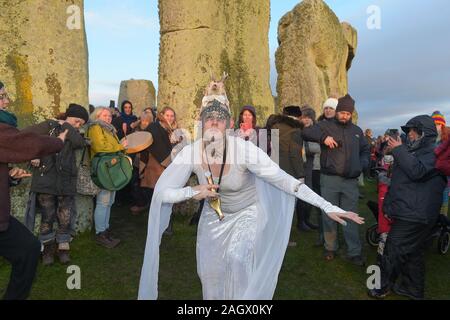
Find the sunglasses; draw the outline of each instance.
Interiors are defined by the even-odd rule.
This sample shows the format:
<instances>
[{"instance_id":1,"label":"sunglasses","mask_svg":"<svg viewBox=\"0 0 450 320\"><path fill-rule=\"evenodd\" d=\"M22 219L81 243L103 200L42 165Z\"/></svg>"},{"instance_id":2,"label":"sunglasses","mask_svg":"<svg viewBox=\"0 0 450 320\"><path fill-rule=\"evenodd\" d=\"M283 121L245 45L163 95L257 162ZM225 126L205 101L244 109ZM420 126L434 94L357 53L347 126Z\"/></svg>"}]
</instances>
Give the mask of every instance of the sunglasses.
<instances>
[{"instance_id":1,"label":"sunglasses","mask_svg":"<svg viewBox=\"0 0 450 320\"><path fill-rule=\"evenodd\" d=\"M7 93L2 93L4 94L0 94L0 100L4 100L9 99L9 97Z\"/></svg>"}]
</instances>

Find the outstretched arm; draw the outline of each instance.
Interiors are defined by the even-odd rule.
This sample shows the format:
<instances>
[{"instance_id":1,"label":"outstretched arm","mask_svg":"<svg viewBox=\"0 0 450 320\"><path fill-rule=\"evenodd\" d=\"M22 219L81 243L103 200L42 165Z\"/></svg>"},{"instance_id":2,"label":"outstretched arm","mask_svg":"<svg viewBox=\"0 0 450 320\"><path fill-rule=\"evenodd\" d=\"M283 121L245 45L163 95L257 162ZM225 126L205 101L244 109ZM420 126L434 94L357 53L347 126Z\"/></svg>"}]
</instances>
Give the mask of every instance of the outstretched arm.
<instances>
[{"instance_id":1,"label":"outstretched arm","mask_svg":"<svg viewBox=\"0 0 450 320\"><path fill-rule=\"evenodd\" d=\"M262 151L262 150L250 143L241 142L243 143L239 143L239 147L245 156L245 161L247 168L257 176L287 193L291 194L304 201L321 209L332 219L344 225L346 224L343 218L354 221L359 224L363 223L365 220L355 213L345 211L333 205L318 195L307 186L285 172Z\"/></svg>"}]
</instances>

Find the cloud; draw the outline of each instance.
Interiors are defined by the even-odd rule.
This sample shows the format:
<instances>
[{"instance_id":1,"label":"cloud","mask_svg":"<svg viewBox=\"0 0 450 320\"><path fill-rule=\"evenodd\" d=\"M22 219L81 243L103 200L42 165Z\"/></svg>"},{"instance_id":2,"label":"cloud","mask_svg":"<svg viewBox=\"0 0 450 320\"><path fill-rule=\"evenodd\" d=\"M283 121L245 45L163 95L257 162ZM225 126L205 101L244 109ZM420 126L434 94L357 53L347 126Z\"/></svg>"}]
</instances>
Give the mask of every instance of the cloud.
<instances>
[{"instance_id":1,"label":"cloud","mask_svg":"<svg viewBox=\"0 0 450 320\"><path fill-rule=\"evenodd\" d=\"M350 22L358 30L358 46L356 55L349 73L349 92L356 99L359 116L359 125L365 128L370 127L378 134L383 132L388 128L398 128L411 118L419 114L431 114L434 110L439 110L450 117L450 58L450 42L445 34L450 28L450 7L447 0L437 0L426 2L418 0L400 0L394 1L368 0L342 4L338 0L328 1L341 20ZM368 15L365 8L372 4L378 5L381 10L381 30L369 30L366 25ZM271 52L271 84L275 93L276 73L273 62L275 52Z\"/></svg>"}]
</instances>

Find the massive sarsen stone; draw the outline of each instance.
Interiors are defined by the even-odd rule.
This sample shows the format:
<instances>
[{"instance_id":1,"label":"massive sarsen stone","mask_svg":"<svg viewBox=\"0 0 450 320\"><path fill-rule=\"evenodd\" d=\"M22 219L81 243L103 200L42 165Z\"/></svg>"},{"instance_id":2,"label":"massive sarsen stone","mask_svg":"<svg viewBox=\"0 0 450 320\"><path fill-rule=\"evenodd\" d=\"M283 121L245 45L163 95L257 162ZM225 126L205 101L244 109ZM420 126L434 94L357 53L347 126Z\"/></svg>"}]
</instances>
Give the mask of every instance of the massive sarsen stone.
<instances>
[{"instance_id":1,"label":"massive sarsen stone","mask_svg":"<svg viewBox=\"0 0 450 320\"><path fill-rule=\"evenodd\" d=\"M191 128L197 116L205 88L209 81L211 72L219 77L224 70L230 75L226 83L228 96L235 118L242 105L251 104L257 108L260 121L273 112L274 106L269 84L269 61L268 32L270 16L270 0L195 0L159 0L160 25L161 30L158 96L158 107L171 106L176 109L180 125Z\"/></svg>"},{"instance_id":2,"label":"massive sarsen stone","mask_svg":"<svg viewBox=\"0 0 450 320\"><path fill-rule=\"evenodd\" d=\"M276 53L276 64L278 75L277 89L279 106L310 104L320 115L322 104L328 96L344 96L348 91L348 83L347 72L356 53L357 41L357 31L347 23L340 23L337 17L329 7L321 0L305 0L281 18L278 28L278 37L279 47Z\"/></svg>"},{"instance_id":3,"label":"massive sarsen stone","mask_svg":"<svg viewBox=\"0 0 450 320\"><path fill-rule=\"evenodd\" d=\"M145 108L150 107L152 108L156 106L156 98L155 89L153 83L149 80L136 80L132 79L130 80L122 81L120 86L120 90L118 104L119 109L123 101L127 100L132 102L133 106L133 112L137 117Z\"/></svg>"},{"instance_id":4,"label":"massive sarsen stone","mask_svg":"<svg viewBox=\"0 0 450 320\"><path fill-rule=\"evenodd\" d=\"M65 110L69 103L73 102L88 106L88 54L83 15L83 0L12 0L0 2L0 78L5 84L12 99L10 110L18 115L20 128L52 117ZM92 217L92 202L90 198L79 197L77 204L79 217L77 225L79 231L90 227ZM24 213L28 187L25 183L20 187L13 188L13 214L20 217Z\"/></svg>"}]
</instances>

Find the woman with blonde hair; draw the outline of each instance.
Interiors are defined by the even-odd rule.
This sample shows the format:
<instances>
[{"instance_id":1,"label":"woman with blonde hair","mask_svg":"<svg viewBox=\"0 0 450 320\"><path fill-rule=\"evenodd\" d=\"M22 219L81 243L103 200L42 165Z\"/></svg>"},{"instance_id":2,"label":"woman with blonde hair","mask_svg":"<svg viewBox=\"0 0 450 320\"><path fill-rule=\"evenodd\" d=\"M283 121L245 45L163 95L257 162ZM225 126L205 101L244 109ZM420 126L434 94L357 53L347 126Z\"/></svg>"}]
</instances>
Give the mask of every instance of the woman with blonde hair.
<instances>
[{"instance_id":1,"label":"woman with blonde hair","mask_svg":"<svg viewBox=\"0 0 450 320\"><path fill-rule=\"evenodd\" d=\"M177 128L176 114L174 109L170 107L164 107L157 115L157 120L149 126L148 131L153 135L153 143L149 148L148 158L141 183L141 187L149 188L153 190L159 178L170 163L173 146L179 142L175 138L174 132ZM172 235L172 224L171 222L166 234Z\"/></svg>"},{"instance_id":2,"label":"woman with blonde hair","mask_svg":"<svg viewBox=\"0 0 450 320\"><path fill-rule=\"evenodd\" d=\"M106 107L97 107L91 115L91 122L87 131L87 136L90 140L90 150L91 160L97 153L113 153L123 151L127 145L126 140L121 144L117 136L117 131L111 123L112 121L112 115L110 109ZM95 240L99 244L108 248L114 248L120 243L120 239L117 239L112 236L109 226L111 208L114 202L116 192L107 190L101 189L96 198L96 206L94 215L96 234Z\"/></svg>"}]
</instances>

